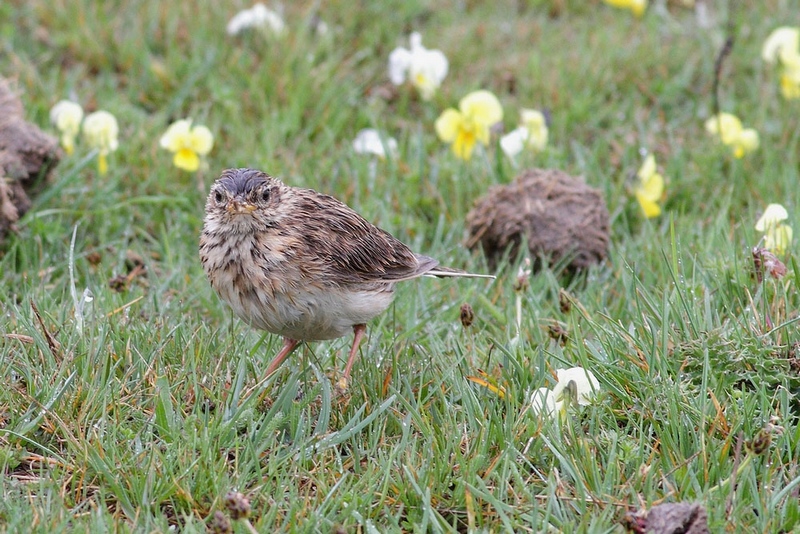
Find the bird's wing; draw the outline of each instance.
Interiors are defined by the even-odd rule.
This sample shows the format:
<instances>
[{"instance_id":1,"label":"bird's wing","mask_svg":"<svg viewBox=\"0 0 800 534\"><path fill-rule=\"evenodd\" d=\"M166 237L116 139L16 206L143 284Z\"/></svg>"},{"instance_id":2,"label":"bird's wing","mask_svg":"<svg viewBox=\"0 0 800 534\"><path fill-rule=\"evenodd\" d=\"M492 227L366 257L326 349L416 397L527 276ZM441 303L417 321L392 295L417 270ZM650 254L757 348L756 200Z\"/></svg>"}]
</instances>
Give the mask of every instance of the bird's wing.
<instances>
[{"instance_id":1,"label":"bird's wing","mask_svg":"<svg viewBox=\"0 0 800 534\"><path fill-rule=\"evenodd\" d=\"M303 241L309 252L317 255L321 261L321 275L329 282L335 284L353 284L375 282L395 282L419 277L439 265L435 259L415 254L404 244L387 232L372 224L342 202L330 196L320 194L312 190L300 190L305 193L299 196L295 209L303 212L301 220L308 221L307 228L303 228Z\"/></svg>"}]
</instances>

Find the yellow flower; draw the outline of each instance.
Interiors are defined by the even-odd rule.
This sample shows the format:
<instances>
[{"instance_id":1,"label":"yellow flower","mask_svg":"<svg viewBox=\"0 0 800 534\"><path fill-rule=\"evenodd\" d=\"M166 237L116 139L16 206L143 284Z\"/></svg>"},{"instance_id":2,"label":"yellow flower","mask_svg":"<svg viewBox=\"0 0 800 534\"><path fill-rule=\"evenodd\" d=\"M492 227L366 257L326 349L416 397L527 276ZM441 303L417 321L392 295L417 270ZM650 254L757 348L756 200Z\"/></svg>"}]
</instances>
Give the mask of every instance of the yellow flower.
<instances>
[{"instance_id":1,"label":"yellow flower","mask_svg":"<svg viewBox=\"0 0 800 534\"><path fill-rule=\"evenodd\" d=\"M118 124L115 117L109 112L100 110L90 114L86 118L83 125L83 133L84 137L91 148L98 150L98 170L101 175L105 174L108 168L107 159L107 154L114 151L118 148Z\"/></svg>"},{"instance_id":2,"label":"yellow flower","mask_svg":"<svg viewBox=\"0 0 800 534\"><path fill-rule=\"evenodd\" d=\"M769 35L764 44L762 50L762 58L768 63L784 62L797 55L800 51L800 28L792 27L780 27L775 30Z\"/></svg>"},{"instance_id":3,"label":"yellow flower","mask_svg":"<svg viewBox=\"0 0 800 534\"><path fill-rule=\"evenodd\" d=\"M50 110L50 120L54 124L61 134L60 140L63 148L68 155L73 153L75 140L79 132L84 113L80 105L74 102L67 100L61 100Z\"/></svg>"},{"instance_id":4,"label":"yellow flower","mask_svg":"<svg viewBox=\"0 0 800 534\"><path fill-rule=\"evenodd\" d=\"M797 56L793 57L782 63L782 71L780 79L781 92L784 98L788 100L800 98L800 53Z\"/></svg>"},{"instance_id":5,"label":"yellow flower","mask_svg":"<svg viewBox=\"0 0 800 534\"><path fill-rule=\"evenodd\" d=\"M758 148L759 144L759 139L758 132L752 128L744 129L741 122L735 115L727 113L719 113L719 115L709 118L705 123L705 128L708 133L712 135L718 136L723 144L731 147L733 153L736 158L742 158L745 153L752 151Z\"/></svg>"},{"instance_id":6,"label":"yellow flower","mask_svg":"<svg viewBox=\"0 0 800 534\"><path fill-rule=\"evenodd\" d=\"M503 113L500 103L492 93L484 90L480 90L467 95L459 102L459 110L452 108L445 110L436 121L435 128L438 136L443 142L451 143L452 149L456 156L466 160L470 160L476 141L488 146L491 126L502 120Z\"/></svg>"},{"instance_id":7,"label":"yellow flower","mask_svg":"<svg viewBox=\"0 0 800 534\"><path fill-rule=\"evenodd\" d=\"M784 98L788 100L800 98L800 28L794 27L780 27L773 31L764 43L762 50L762 58L769 64L779 64L780 68L779 72L781 93Z\"/></svg>"},{"instance_id":8,"label":"yellow flower","mask_svg":"<svg viewBox=\"0 0 800 534\"><path fill-rule=\"evenodd\" d=\"M529 109L521 109L521 125L525 127L528 131L527 146L536 151L543 151L547 144L549 135L546 119L543 113L537 110Z\"/></svg>"},{"instance_id":9,"label":"yellow flower","mask_svg":"<svg viewBox=\"0 0 800 534\"><path fill-rule=\"evenodd\" d=\"M770 229L765 235L764 248L773 252L778 255L784 254L791 244L793 233L792 229L789 225L781 224Z\"/></svg>"},{"instance_id":10,"label":"yellow flower","mask_svg":"<svg viewBox=\"0 0 800 534\"><path fill-rule=\"evenodd\" d=\"M661 214L661 208L658 203L664 195L664 179L657 171L654 155L649 154L637 174L638 180L634 190L635 195L641 207L644 214L647 218L651 218L656 217Z\"/></svg>"},{"instance_id":11,"label":"yellow flower","mask_svg":"<svg viewBox=\"0 0 800 534\"><path fill-rule=\"evenodd\" d=\"M213 147L213 135L207 127L200 125L192 127L190 119L183 119L175 122L169 126L167 130L162 136L159 143L161 147L174 153L173 163L177 168L191 172L197 171L200 166L201 157L207 155Z\"/></svg>"},{"instance_id":12,"label":"yellow flower","mask_svg":"<svg viewBox=\"0 0 800 534\"><path fill-rule=\"evenodd\" d=\"M605 3L614 7L616 7L630 10L634 15L638 16L642 16L646 9L648 4L647 0L604 0Z\"/></svg>"},{"instance_id":13,"label":"yellow flower","mask_svg":"<svg viewBox=\"0 0 800 534\"><path fill-rule=\"evenodd\" d=\"M790 246L793 234L791 226L783 223L788 217L788 212L781 204L769 204L755 226L756 231L764 233L764 248L779 255L783 254Z\"/></svg>"}]
</instances>

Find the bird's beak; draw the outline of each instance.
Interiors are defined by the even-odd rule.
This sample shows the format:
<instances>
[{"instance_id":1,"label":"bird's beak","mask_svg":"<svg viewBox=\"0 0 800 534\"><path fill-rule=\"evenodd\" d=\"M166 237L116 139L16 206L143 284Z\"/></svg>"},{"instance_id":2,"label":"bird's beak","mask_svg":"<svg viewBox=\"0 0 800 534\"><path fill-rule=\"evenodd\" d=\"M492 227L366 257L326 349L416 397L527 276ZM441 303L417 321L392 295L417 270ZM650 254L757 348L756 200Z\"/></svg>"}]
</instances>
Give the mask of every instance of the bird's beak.
<instances>
[{"instance_id":1,"label":"bird's beak","mask_svg":"<svg viewBox=\"0 0 800 534\"><path fill-rule=\"evenodd\" d=\"M256 210L256 206L248 202L242 201L242 202L232 199L228 201L226 207L226 211L231 214L249 214Z\"/></svg>"}]
</instances>

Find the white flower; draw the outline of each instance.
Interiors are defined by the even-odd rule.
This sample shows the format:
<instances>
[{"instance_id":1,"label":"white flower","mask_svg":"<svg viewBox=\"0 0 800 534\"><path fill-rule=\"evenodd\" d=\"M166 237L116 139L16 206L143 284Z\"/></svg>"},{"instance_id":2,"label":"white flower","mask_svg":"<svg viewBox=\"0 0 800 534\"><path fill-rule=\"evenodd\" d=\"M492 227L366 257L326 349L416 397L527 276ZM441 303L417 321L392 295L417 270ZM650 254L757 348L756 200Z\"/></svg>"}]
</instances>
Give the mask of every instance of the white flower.
<instances>
[{"instance_id":1,"label":"white flower","mask_svg":"<svg viewBox=\"0 0 800 534\"><path fill-rule=\"evenodd\" d=\"M508 157L513 158L522 152L526 147L534 151L541 151L546 147L549 135L545 117L539 110L523 109L520 115L520 119L521 125L504 136L501 137L500 142L501 149Z\"/></svg>"},{"instance_id":2,"label":"white flower","mask_svg":"<svg viewBox=\"0 0 800 534\"><path fill-rule=\"evenodd\" d=\"M557 402L564 402L568 399L563 398L566 389L572 391L576 396L577 403L582 406L589 405L597 391L600 389L600 384L592 372L581 367L574 367L569 369L561 369L557 370L558 383L553 389L553 393Z\"/></svg>"},{"instance_id":3,"label":"white flower","mask_svg":"<svg viewBox=\"0 0 800 534\"><path fill-rule=\"evenodd\" d=\"M767 63L786 62L790 62L792 58L800 54L800 28L794 27L780 27L775 30L769 35L764 44L762 50L762 57Z\"/></svg>"},{"instance_id":4,"label":"white flower","mask_svg":"<svg viewBox=\"0 0 800 534\"><path fill-rule=\"evenodd\" d=\"M555 394L549 388L543 387L533 392L530 399L530 407L535 415L543 415L552 416L560 407L556 405Z\"/></svg>"},{"instance_id":5,"label":"white flower","mask_svg":"<svg viewBox=\"0 0 800 534\"><path fill-rule=\"evenodd\" d=\"M509 158L513 158L522 152L529 135L527 128L523 126L520 126L500 138L500 145L502 150Z\"/></svg>"},{"instance_id":6,"label":"white flower","mask_svg":"<svg viewBox=\"0 0 800 534\"><path fill-rule=\"evenodd\" d=\"M448 61L445 55L439 50L429 50L422 46L421 42L422 38L419 33L415 32L410 35L410 49L399 47L390 53L388 69L390 79L394 85L401 85L408 78L417 89L424 100L430 100L448 73Z\"/></svg>"},{"instance_id":7,"label":"white flower","mask_svg":"<svg viewBox=\"0 0 800 534\"><path fill-rule=\"evenodd\" d=\"M249 28L253 28L269 30L276 34L282 33L285 28L285 24L281 16L276 12L268 8L262 3L258 2L252 8L241 11L231 18L226 27L226 30L229 35L236 35Z\"/></svg>"},{"instance_id":8,"label":"white flower","mask_svg":"<svg viewBox=\"0 0 800 534\"><path fill-rule=\"evenodd\" d=\"M381 158L385 158L387 154L394 155L397 153L397 144L396 140L390 137L382 137L376 129L361 129L353 142L353 148L356 153L361 154L374 154Z\"/></svg>"},{"instance_id":9,"label":"white flower","mask_svg":"<svg viewBox=\"0 0 800 534\"><path fill-rule=\"evenodd\" d=\"M67 154L71 154L74 149L74 141L79 132L84 113L82 107L78 104L68 100L61 100L50 110L50 119L52 124L58 129L61 134L61 144Z\"/></svg>"},{"instance_id":10,"label":"white flower","mask_svg":"<svg viewBox=\"0 0 800 534\"><path fill-rule=\"evenodd\" d=\"M91 147L98 150L101 155L104 155L114 151L118 148L118 124L116 118L109 112L100 110L90 114L86 118L83 125L83 136Z\"/></svg>"}]
</instances>

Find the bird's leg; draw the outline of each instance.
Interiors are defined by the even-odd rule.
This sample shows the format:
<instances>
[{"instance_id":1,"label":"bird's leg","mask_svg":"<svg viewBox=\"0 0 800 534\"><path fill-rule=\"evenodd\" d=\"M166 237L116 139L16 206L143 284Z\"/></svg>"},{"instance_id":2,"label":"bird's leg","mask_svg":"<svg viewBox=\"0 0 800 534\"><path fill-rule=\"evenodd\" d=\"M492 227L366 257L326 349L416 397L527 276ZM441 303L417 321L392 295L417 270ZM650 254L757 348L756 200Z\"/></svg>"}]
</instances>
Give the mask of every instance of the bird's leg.
<instances>
[{"instance_id":1,"label":"bird's leg","mask_svg":"<svg viewBox=\"0 0 800 534\"><path fill-rule=\"evenodd\" d=\"M280 365L294 350L300 343L300 341L288 338L284 338L282 348L269 365L266 372L266 377L271 376Z\"/></svg>"},{"instance_id":2,"label":"bird's leg","mask_svg":"<svg viewBox=\"0 0 800 534\"><path fill-rule=\"evenodd\" d=\"M366 332L366 324L358 324L353 326L354 332L354 339L345 369L343 377L345 383L349 382L350 374L353 365L355 361L360 343Z\"/></svg>"}]
</instances>

